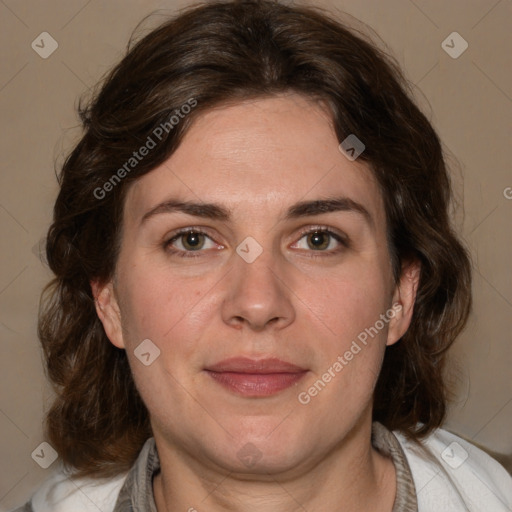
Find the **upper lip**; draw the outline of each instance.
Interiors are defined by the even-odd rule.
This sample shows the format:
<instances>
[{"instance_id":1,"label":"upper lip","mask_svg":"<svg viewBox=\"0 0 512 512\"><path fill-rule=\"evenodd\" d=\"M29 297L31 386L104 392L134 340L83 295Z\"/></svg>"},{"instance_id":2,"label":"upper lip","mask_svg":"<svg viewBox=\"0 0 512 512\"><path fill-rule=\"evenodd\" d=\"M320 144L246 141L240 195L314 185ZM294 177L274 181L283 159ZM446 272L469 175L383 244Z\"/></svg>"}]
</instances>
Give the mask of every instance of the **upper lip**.
<instances>
[{"instance_id":1,"label":"upper lip","mask_svg":"<svg viewBox=\"0 0 512 512\"><path fill-rule=\"evenodd\" d=\"M205 368L206 370L216 372L232 372L237 373L260 374L287 373L297 373L306 371L306 369L285 361L275 358L258 359L258 360L242 357L235 357L233 358L226 359Z\"/></svg>"}]
</instances>

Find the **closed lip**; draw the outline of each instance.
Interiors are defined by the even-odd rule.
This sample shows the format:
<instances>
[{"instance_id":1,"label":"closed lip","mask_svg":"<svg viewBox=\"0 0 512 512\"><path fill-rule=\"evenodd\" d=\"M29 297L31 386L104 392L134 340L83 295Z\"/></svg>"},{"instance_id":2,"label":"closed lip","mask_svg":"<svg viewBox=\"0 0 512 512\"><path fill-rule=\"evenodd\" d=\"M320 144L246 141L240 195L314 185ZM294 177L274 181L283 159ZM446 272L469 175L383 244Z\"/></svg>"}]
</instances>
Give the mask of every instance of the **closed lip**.
<instances>
[{"instance_id":1,"label":"closed lip","mask_svg":"<svg viewBox=\"0 0 512 512\"><path fill-rule=\"evenodd\" d=\"M275 358L253 359L245 357L233 357L216 363L205 368L208 371L221 373L224 372L236 373L259 374L292 373L301 373L308 370L286 361Z\"/></svg>"}]
</instances>

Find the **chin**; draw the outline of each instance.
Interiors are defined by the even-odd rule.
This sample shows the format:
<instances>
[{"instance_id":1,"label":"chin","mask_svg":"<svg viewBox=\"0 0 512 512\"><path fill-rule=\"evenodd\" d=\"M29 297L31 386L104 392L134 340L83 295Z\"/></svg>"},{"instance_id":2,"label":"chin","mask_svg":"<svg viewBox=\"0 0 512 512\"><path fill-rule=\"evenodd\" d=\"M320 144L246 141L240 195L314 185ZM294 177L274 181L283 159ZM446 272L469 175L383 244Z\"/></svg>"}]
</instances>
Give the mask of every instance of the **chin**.
<instances>
[{"instance_id":1,"label":"chin","mask_svg":"<svg viewBox=\"0 0 512 512\"><path fill-rule=\"evenodd\" d=\"M292 432L286 428L282 417L277 421L273 417L271 422L267 417L266 421L257 421L257 431L254 430L256 425L252 425L253 429L246 431L239 430L234 438L228 435L224 439L225 445L216 456L224 459L226 469L239 473L261 474L261 475L286 472L296 467L308 450L304 450L304 436L299 435L296 429ZM221 447L222 442L216 446ZM225 454L229 454L227 460Z\"/></svg>"}]
</instances>

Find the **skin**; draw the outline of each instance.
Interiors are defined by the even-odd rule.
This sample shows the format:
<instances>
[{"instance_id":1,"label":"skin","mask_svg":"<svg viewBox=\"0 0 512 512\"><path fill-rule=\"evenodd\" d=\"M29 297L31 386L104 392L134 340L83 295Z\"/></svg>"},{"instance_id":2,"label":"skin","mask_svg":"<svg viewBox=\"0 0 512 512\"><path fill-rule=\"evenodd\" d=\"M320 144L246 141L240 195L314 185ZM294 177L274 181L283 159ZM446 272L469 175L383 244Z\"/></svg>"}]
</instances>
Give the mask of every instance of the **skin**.
<instances>
[{"instance_id":1,"label":"skin","mask_svg":"<svg viewBox=\"0 0 512 512\"><path fill-rule=\"evenodd\" d=\"M351 162L340 152L330 117L321 105L296 94L284 94L211 110L198 118L171 159L133 183L126 196L121 249L114 278L107 283L92 282L99 317L112 344L127 351L135 382L148 408L162 468L153 485L158 511L194 510L259 512L308 510L391 511L396 491L394 464L370 445L372 396L386 347L398 341L410 324L419 276L417 264L405 266L398 286L393 281L386 237L386 222L383 202L371 171L363 162ZM309 370L299 383L270 397L243 397L223 388L203 370L207 366L235 355L255 358L276 357ZM401 304L401 310L306 406L298 402L298 393L308 390L349 347L358 334L373 325L394 304ZM294 202L344 196L364 206L372 218L371 224L357 211L339 211L286 220L285 213ZM198 202L217 203L232 211L229 220L202 218L179 212L158 213L141 223L142 216L169 197ZM187 249L198 257L184 258L171 254L164 244L183 226L207 230L201 250L192 251L185 234L169 246L182 253ZM144 339L149 339L162 351L150 366L142 365L133 352ZM302 233L322 226L349 239L347 247L326 235L321 250L311 245L312 236ZM247 263L235 250L248 235L257 241L264 251L253 263ZM261 458L249 468L236 454L251 442Z\"/></svg>"}]
</instances>

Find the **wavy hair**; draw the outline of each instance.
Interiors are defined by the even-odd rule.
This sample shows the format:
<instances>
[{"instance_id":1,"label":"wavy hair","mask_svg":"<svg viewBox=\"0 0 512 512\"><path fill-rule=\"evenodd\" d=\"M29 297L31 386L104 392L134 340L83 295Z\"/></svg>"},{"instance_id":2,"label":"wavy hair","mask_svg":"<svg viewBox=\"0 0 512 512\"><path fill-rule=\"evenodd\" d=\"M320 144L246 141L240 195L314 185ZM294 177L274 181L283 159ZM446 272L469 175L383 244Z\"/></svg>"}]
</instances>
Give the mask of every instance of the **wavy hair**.
<instances>
[{"instance_id":1,"label":"wavy hair","mask_svg":"<svg viewBox=\"0 0 512 512\"><path fill-rule=\"evenodd\" d=\"M373 419L418 440L442 424L446 412L447 392L443 374L447 350L465 325L471 306L471 278L469 254L453 230L449 215L452 191L440 141L431 124L415 104L408 84L395 61L363 36L318 9L285 5L269 0L215 1L192 6L154 29L134 44L130 43L125 57L106 77L94 97L78 108L84 131L80 141L68 155L59 174L59 192L47 238L46 259L55 276L42 293L38 328L48 376L57 394L46 416L46 434L66 465L82 476L106 477L125 471L132 465L146 439L152 435L148 412L134 384L125 352L111 344L96 313L90 280L108 281L114 273L119 249L124 199L129 185L170 157L197 116L224 104L291 91L325 103L330 111L339 142L355 133L367 147L358 160L364 161L376 176L385 205L388 243L396 283L403 264L413 259L421 262L421 274L411 326L399 342L387 348L374 396ZM127 171L126 163L143 144L191 99L198 104L174 127L163 132L155 147Z\"/></svg>"}]
</instances>

